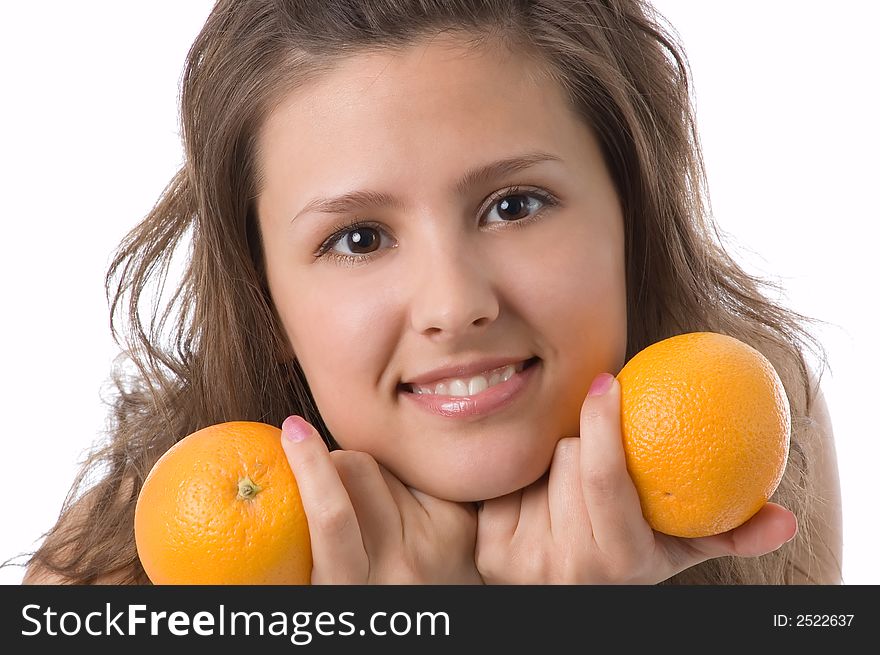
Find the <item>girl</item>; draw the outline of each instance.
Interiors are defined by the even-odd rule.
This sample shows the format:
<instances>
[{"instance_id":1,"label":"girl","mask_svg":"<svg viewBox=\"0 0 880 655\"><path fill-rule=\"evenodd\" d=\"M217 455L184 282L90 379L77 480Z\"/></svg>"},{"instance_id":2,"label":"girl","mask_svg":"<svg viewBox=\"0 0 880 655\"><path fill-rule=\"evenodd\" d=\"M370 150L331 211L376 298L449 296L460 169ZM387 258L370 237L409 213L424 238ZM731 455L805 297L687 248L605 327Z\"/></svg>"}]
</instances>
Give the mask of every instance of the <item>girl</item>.
<instances>
[{"instance_id":1,"label":"girl","mask_svg":"<svg viewBox=\"0 0 880 655\"><path fill-rule=\"evenodd\" d=\"M228 420L256 420L283 426L284 446L301 489L312 538L314 583L826 583L840 580L839 494L829 419L804 353L815 344L799 316L769 301L760 282L744 273L713 238L684 56L651 7L637 0L333 0L219 0L188 55L181 96L185 163L151 213L122 243L107 275L115 335L123 320L130 370L113 375L119 390L111 438L82 469L59 520L32 559L26 582L146 583L133 541L134 501L151 466L174 442L204 426ZM639 349L674 334L702 329L732 334L765 353L783 379L792 409L792 448L784 479L772 502L742 527L715 537L682 540L655 533L645 523L624 465L619 424L619 388L612 375ZM142 301L164 282L174 252L186 243L190 249L183 277L167 305L144 321ZM104 477L83 491L95 470Z\"/></svg>"}]
</instances>

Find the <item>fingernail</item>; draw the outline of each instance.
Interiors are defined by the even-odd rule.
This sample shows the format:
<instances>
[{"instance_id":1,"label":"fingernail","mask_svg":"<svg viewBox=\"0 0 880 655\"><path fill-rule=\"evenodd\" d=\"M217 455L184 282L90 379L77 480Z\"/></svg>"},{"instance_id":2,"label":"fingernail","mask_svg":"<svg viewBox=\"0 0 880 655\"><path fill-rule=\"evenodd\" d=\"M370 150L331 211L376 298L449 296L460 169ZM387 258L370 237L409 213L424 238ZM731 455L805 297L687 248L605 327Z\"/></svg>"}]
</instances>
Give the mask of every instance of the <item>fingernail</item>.
<instances>
[{"instance_id":1,"label":"fingernail","mask_svg":"<svg viewBox=\"0 0 880 655\"><path fill-rule=\"evenodd\" d=\"M799 525L796 516L792 515L792 517L794 520L794 530L792 536L785 542L787 543L791 541L797 536L799 529Z\"/></svg>"},{"instance_id":2,"label":"fingernail","mask_svg":"<svg viewBox=\"0 0 880 655\"><path fill-rule=\"evenodd\" d=\"M285 419L282 425L282 436L287 440L294 443L304 440L311 433L311 428L307 422L301 417L296 415L291 415Z\"/></svg>"},{"instance_id":3,"label":"fingernail","mask_svg":"<svg viewBox=\"0 0 880 655\"><path fill-rule=\"evenodd\" d=\"M609 390L615 377L609 373L600 373L594 380L588 392L588 396L602 396Z\"/></svg>"}]
</instances>

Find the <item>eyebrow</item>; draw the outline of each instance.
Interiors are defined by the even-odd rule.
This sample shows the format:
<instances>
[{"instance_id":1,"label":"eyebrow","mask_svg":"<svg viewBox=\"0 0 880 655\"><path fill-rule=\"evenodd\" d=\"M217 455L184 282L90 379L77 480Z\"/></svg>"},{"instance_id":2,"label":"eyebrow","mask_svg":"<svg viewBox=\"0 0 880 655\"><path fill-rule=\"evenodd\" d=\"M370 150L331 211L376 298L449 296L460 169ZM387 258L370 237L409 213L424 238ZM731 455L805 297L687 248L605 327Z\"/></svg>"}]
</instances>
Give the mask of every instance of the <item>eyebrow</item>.
<instances>
[{"instance_id":1,"label":"eyebrow","mask_svg":"<svg viewBox=\"0 0 880 655\"><path fill-rule=\"evenodd\" d=\"M291 223L301 215L313 212L335 214L343 214L367 208L384 206L403 210L404 204L400 199L388 193L366 190L355 190L335 197L312 199L291 219ZM461 196L473 187L526 169L545 161L562 161L560 157L543 151L537 151L495 161L467 171L454 186L454 190Z\"/></svg>"}]
</instances>

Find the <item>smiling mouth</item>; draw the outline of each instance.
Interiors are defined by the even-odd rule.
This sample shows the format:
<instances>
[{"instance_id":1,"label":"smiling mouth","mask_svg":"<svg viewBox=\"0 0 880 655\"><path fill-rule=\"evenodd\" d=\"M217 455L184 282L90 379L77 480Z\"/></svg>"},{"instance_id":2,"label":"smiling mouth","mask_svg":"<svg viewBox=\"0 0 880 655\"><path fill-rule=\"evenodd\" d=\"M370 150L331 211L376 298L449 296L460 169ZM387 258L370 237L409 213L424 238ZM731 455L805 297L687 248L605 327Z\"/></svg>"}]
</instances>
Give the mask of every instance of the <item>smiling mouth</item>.
<instances>
[{"instance_id":1,"label":"smiling mouth","mask_svg":"<svg viewBox=\"0 0 880 655\"><path fill-rule=\"evenodd\" d=\"M471 377L451 380L447 380L445 384L414 385L410 383L403 383L398 386L398 391L418 395L432 395L456 397L466 397L475 395L493 387L504 383L514 375L530 368L539 362L540 358L536 356L514 365L509 365Z\"/></svg>"}]
</instances>

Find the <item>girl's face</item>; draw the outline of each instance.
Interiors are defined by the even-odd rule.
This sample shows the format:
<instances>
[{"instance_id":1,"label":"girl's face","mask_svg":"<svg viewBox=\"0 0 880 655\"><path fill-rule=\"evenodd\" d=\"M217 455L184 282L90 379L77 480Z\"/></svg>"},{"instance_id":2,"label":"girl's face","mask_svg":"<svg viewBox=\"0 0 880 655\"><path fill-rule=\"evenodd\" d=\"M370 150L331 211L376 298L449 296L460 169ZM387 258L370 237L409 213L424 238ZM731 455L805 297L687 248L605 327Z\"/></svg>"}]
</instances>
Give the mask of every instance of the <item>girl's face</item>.
<instances>
[{"instance_id":1,"label":"girl's face","mask_svg":"<svg viewBox=\"0 0 880 655\"><path fill-rule=\"evenodd\" d=\"M593 377L601 371L619 371L625 355L626 329L623 223L617 196L593 133L568 107L560 88L539 77L527 61L500 48L469 51L451 37L436 38L396 54L361 54L286 98L269 118L260 136L264 186L257 200L270 290L282 322L327 426L342 448L367 452L407 484L439 498L470 502L509 493L536 480L547 470L558 439L579 434L579 411ZM480 372L527 361L532 365L511 376ZM437 393L418 395L414 381Z\"/></svg>"}]
</instances>

